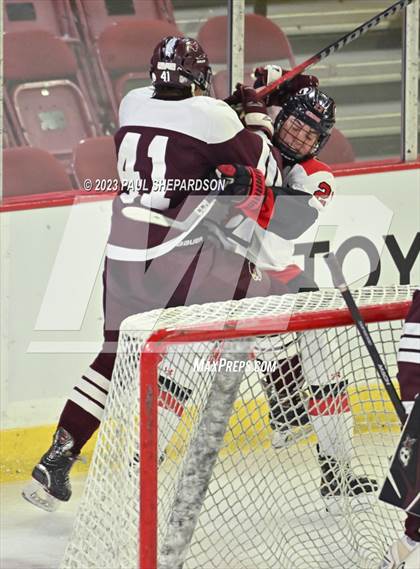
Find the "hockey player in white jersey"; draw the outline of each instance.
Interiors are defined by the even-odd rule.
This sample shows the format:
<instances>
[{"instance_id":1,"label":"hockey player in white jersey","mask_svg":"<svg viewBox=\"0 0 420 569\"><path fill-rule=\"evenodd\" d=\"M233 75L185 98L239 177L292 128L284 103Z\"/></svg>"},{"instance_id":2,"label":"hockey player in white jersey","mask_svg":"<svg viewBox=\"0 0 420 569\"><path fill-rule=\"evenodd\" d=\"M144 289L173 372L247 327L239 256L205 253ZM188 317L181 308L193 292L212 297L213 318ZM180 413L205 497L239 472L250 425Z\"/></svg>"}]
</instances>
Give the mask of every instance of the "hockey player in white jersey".
<instances>
[{"instance_id":1,"label":"hockey player in white jersey","mask_svg":"<svg viewBox=\"0 0 420 569\"><path fill-rule=\"evenodd\" d=\"M245 252L245 244L241 253L253 262L259 271L270 274L272 281L286 285L289 292L294 293L318 289L317 284L293 263L294 240L311 226L332 200L335 188L335 182L331 169L315 157L328 140L335 121L335 105L333 100L313 85L316 80L312 77L312 84L293 93L280 93L271 98L271 104L282 104L276 119L273 143L282 153L284 166L282 187L272 187L273 199L265 201L258 216L244 218L237 215L226 224L225 234L226 240L232 242L236 239L245 243L252 226L257 222L250 245ZM353 421L348 399L346 378L342 377L339 363L334 360L335 349L324 331L312 331L300 335L298 354L280 359L276 370L265 375L264 379L270 410L270 424L273 430L273 446L278 448L287 444L292 428L311 422L318 438L317 453L321 471L320 491L330 511L340 513L342 498L359 498L353 502L355 509L372 496L377 487L376 480L363 476L355 476L350 467L352 452ZM304 403L300 394L304 382L309 392L308 403ZM237 180L244 180L243 168L237 166Z\"/></svg>"},{"instance_id":2,"label":"hockey player in white jersey","mask_svg":"<svg viewBox=\"0 0 420 569\"><path fill-rule=\"evenodd\" d=\"M329 338L325 330L305 332L299 336L300 353L295 356L301 360L294 370L296 386L304 380L309 390L309 402L307 412L318 439L318 460L322 471L320 491L330 510L340 512L341 496L358 498L363 503L365 496L372 495L377 488L376 480L363 476L355 477L350 467L352 454L353 420L347 393L347 380L342 374L339 363L335 358L338 352L332 344L334 340ZM309 208L321 214L334 197L335 181L330 168L316 157L327 141L335 122L335 105L332 99L314 87L304 87L284 102L276 118L273 142L282 154L284 162L284 185L290 188L292 192L301 193ZM286 281L291 292L317 289L316 283L311 281L297 268L296 275L291 278L289 265L286 271L287 275L285 280L281 271L272 276ZM274 430L274 446L285 438L281 428ZM288 385L289 392L293 393L293 373ZM279 402L278 390L274 389L274 400ZM272 407L273 418L275 413Z\"/></svg>"}]
</instances>

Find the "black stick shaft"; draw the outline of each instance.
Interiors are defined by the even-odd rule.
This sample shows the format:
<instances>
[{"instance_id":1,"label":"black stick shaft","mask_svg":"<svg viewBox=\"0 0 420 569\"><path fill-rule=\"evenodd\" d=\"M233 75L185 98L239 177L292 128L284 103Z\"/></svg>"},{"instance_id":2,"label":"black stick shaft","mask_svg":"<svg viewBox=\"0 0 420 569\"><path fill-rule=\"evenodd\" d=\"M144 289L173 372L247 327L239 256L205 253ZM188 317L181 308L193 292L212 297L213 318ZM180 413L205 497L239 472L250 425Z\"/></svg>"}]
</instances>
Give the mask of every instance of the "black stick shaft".
<instances>
[{"instance_id":1,"label":"black stick shaft","mask_svg":"<svg viewBox=\"0 0 420 569\"><path fill-rule=\"evenodd\" d=\"M262 99L275 90L282 84L292 79L306 69L318 63L325 58L339 50L343 47L354 41L371 29L375 27L383 21L408 6L413 0L399 0L386 9L338 39L289 71L277 80L258 90L258 98Z\"/></svg>"},{"instance_id":2,"label":"black stick shaft","mask_svg":"<svg viewBox=\"0 0 420 569\"><path fill-rule=\"evenodd\" d=\"M405 409L392 383L391 379L379 353L378 352L366 325L347 285L341 268L333 252L323 256L331 273L334 286L339 289L368 351L376 370L380 377L393 405L402 425L404 424L406 417Z\"/></svg>"}]
</instances>

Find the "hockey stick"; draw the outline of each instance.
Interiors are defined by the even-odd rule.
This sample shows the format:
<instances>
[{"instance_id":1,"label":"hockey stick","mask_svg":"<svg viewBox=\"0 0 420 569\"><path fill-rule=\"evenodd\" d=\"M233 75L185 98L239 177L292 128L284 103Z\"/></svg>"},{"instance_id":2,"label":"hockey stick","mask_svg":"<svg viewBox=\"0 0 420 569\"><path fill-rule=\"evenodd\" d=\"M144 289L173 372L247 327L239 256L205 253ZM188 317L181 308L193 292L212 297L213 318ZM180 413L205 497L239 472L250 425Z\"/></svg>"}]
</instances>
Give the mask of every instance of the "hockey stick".
<instances>
[{"instance_id":1,"label":"hockey stick","mask_svg":"<svg viewBox=\"0 0 420 569\"><path fill-rule=\"evenodd\" d=\"M201 220L205 218L216 202L208 197L205 197L192 211L184 221L180 221L151 210L151 209L138 206L128 206L122 209L122 214L129 219L140 222L157 225L163 227L172 228L181 232L189 232L196 227ZM209 193L209 197L214 197L222 193L225 188L225 180Z\"/></svg>"},{"instance_id":2,"label":"hockey stick","mask_svg":"<svg viewBox=\"0 0 420 569\"><path fill-rule=\"evenodd\" d=\"M131 220L148 224L153 224L177 230L180 234L153 247L149 247L146 249L133 249L131 252L131 260L142 261L150 260L170 252L174 248L182 243L185 239L206 216L216 201L214 200L203 199L200 203L188 216L184 221L178 221L146 208L133 206L128 206L122 209L122 214L126 217ZM127 261L126 253L120 247L109 244L107 244L107 258L120 260L124 256Z\"/></svg>"},{"instance_id":3,"label":"hockey stick","mask_svg":"<svg viewBox=\"0 0 420 569\"><path fill-rule=\"evenodd\" d=\"M357 39L368 31L376 26L389 17L397 13L408 6L413 0L400 0L393 4L388 8L354 29L326 47L308 59L298 65L270 84L258 90L258 98L262 99L278 88L282 84L292 79L301 73L306 69L314 65L345 46Z\"/></svg>"},{"instance_id":4,"label":"hockey stick","mask_svg":"<svg viewBox=\"0 0 420 569\"><path fill-rule=\"evenodd\" d=\"M373 342L370 334L351 293L346 282L341 268L333 252L324 255L324 259L331 273L334 286L339 290L345 301L353 319L369 353L375 368L378 373L389 396L396 412L402 425L404 425L406 417L406 413L403 405L393 385L387 370Z\"/></svg>"},{"instance_id":5,"label":"hockey stick","mask_svg":"<svg viewBox=\"0 0 420 569\"><path fill-rule=\"evenodd\" d=\"M133 206L128 206L123 208L122 212L124 216L132 220L161 226L162 227L172 228L182 232L192 229L205 217L216 202L205 198L200 203L190 214L184 221L180 221L164 216L164 215L146 208Z\"/></svg>"},{"instance_id":6,"label":"hockey stick","mask_svg":"<svg viewBox=\"0 0 420 569\"><path fill-rule=\"evenodd\" d=\"M420 517L420 462L419 458L420 446L420 395L415 400L411 411L405 425L390 465L388 474L378 497L382 501L402 509L407 512Z\"/></svg>"},{"instance_id":7,"label":"hockey stick","mask_svg":"<svg viewBox=\"0 0 420 569\"><path fill-rule=\"evenodd\" d=\"M344 278L342 271L334 254L332 253L323 256L331 273L334 285L339 289L348 307L367 348L377 371L381 378L403 427L403 432L391 462L389 472L378 497L382 501L402 509L409 513L420 517L420 495L419 490L420 471L418 459L419 455L420 397L417 398L407 420L405 409L392 383L386 368L372 340L370 334Z\"/></svg>"}]
</instances>

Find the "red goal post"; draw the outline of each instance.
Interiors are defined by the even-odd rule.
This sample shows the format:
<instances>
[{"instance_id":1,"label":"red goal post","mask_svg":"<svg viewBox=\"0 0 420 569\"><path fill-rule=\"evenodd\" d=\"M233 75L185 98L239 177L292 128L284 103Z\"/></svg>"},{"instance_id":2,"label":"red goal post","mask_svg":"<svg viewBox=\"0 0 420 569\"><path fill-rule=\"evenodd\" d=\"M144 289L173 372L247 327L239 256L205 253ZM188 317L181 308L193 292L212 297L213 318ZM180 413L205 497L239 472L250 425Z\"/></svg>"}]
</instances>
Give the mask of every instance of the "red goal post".
<instances>
[{"instance_id":1,"label":"red goal post","mask_svg":"<svg viewBox=\"0 0 420 569\"><path fill-rule=\"evenodd\" d=\"M302 368L321 370L326 360L339 352L341 365L348 371L350 392L354 388L354 416L378 413L378 425L395 419L384 392L375 384L375 373L355 332L352 319L337 291L318 292L169 309L131 317L122 324L117 360L106 410L79 515L61 567L120 567L147 569L214 568L202 560L216 559L214 535L222 539L224 533L236 534L231 523L238 522L238 544L249 531L249 551L258 539L248 527L249 495L263 508L268 497L258 494L262 485L246 475L239 462L255 452L267 479L273 480L264 490L278 502L285 488L274 488L275 479L291 476L288 504L298 515L307 514L308 506L300 491L305 484L311 495L315 469L303 463L295 475L289 471L298 454L313 453L312 437L293 424L293 445L280 450L284 469L274 477L272 471L279 469L277 457L267 445L267 410L264 402L251 409L255 402L265 397L255 373L246 374L247 389L241 393L244 377L243 371L237 372L229 392L220 395L233 373L210 373L207 385L195 400L189 399L178 425L165 442L166 459L159 469L161 431L166 425L166 417L157 416L162 405L161 377L189 378L196 387L204 374L195 373L193 365L197 353L208 360L217 351L218 357L245 358L262 352L288 359L294 350L304 358ZM373 336L387 363L395 374L395 355L402 321L408 311L412 290L407 286L365 288L354 293L366 323L371 324ZM368 518L358 520L347 503L343 507L343 516L350 539L338 548L349 552L341 567L353 562L351 555L360 555L370 569L379 559L385 543L372 545L377 538L373 529L370 538L359 527L369 527ZM376 430L368 425L366 434L360 434L360 463L380 475L385 473L386 457L383 441L392 448L392 424L376 443ZM291 539L291 553L280 552L270 530L262 545L257 543L258 555L252 561L260 565L263 558L269 568L283 555L281 567L292 567L301 554L295 551L300 536L298 527ZM308 560L326 556L324 550L331 541L322 506L315 506L318 517L309 545ZM384 541L396 533L399 526L398 514L384 512L384 506L375 506L374 516L384 528ZM245 422L256 440L244 451L238 441L246 435ZM236 559L243 546L234 547L228 540L221 558L227 562L226 551ZM229 436L234 449L231 459L220 459L219 447L226 447ZM367 466L363 462L363 448L369 444L378 453ZM206 437L221 416L219 431L210 445ZM319 341L315 352L299 343L303 337L311 338L311 345ZM208 529L221 512L223 521ZM133 458L137 451L141 458L139 468ZM270 515L266 512L257 522L261 525ZM247 491L234 489L239 480ZM191 542L194 531L200 536L192 546ZM225 567L248 567L245 562ZM232 416L243 414L233 426ZM332 559L338 559L341 552L334 550ZM357 543L361 552L351 553ZM204 517L207 521L200 526L197 521ZM251 522L257 523L254 510ZM211 404L218 413L212 415ZM320 566L307 564L308 569ZM225 475L227 482L219 482Z\"/></svg>"}]
</instances>

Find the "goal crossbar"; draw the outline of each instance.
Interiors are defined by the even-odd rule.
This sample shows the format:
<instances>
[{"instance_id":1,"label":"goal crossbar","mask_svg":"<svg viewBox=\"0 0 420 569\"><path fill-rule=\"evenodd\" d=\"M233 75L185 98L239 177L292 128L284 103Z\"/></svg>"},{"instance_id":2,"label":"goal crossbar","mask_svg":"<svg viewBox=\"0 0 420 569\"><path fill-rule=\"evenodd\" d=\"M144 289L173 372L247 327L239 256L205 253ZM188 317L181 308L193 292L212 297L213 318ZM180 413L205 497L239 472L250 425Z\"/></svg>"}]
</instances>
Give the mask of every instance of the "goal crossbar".
<instances>
[{"instance_id":1,"label":"goal crossbar","mask_svg":"<svg viewBox=\"0 0 420 569\"><path fill-rule=\"evenodd\" d=\"M162 328L152 333L145 342L142 348L142 353L165 353L168 345L206 341L233 339L261 335L265 335L325 328L329 326L338 326L355 325L348 308L339 309L323 310L318 311L315 320L310 312L292 313L275 316L268 316L238 320L229 320L225 322L217 321L203 325L194 325L172 329ZM366 323L402 319L407 314L411 301L387 303L386 306L378 304L361 307L360 311Z\"/></svg>"}]
</instances>

